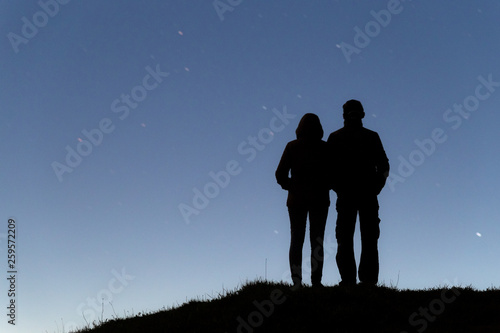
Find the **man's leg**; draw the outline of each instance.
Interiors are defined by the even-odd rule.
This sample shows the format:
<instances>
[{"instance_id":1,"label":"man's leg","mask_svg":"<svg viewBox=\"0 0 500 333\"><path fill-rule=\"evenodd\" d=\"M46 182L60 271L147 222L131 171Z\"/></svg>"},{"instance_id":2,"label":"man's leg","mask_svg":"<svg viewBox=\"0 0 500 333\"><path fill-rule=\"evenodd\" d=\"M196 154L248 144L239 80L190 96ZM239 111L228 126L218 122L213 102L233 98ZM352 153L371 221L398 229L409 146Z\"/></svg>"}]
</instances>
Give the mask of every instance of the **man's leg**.
<instances>
[{"instance_id":1,"label":"man's leg","mask_svg":"<svg viewBox=\"0 0 500 333\"><path fill-rule=\"evenodd\" d=\"M311 281L313 286L319 286L321 285L324 257L324 237L325 229L328 213L328 206L324 207L321 207L310 209L309 213L310 229L311 257Z\"/></svg>"},{"instance_id":2,"label":"man's leg","mask_svg":"<svg viewBox=\"0 0 500 333\"><path fill-rule=\"evenodd\" d=\"M292 280L294 285L302 283L302 252L306 229L307 213L307 209L303 208L289 207L289 212L291 232L291 239L289 253L289 261L291 273Z\"/></svg>"},{"instance_id":3,"label":"man's leg","mask_svg":"<svg viewBox=\"0 0 500 333\"><path fill-rule=\"evenodd\" d=\"M360 219L361 243L362 250L361 255L359 269L359 278L361 282L369 284L376 284L378 281L379 268L378 245L378 241L380 233L379 225L380 221L378 214L379 207L376 195L363 200L361 204L359 213Z\"/></svg>"},{"instance_id":4,"label":"man's leg","mask_svg":"<svg viewBox=\"0 0 500 333\"><path fill-rule=\"evenodd\" d=\"M336 237L338 245L336 258L337 264L342 281L343 284L349 285L356 284L356 264L355 260L353 239L355 230L355 226L357 214L357 210L355 204L348 198L339 196L337 200L336 207L338 213L336 227Z\"/></svg>"}]
</instances>

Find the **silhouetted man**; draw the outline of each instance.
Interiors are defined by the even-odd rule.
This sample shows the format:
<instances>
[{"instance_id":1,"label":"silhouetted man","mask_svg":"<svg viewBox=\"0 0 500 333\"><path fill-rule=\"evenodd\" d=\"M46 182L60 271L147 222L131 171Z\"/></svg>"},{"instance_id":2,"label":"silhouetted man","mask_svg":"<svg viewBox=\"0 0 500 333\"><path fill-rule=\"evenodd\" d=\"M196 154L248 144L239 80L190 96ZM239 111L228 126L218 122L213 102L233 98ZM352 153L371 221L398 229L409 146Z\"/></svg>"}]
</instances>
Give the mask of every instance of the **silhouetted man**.
<instances>
[{"instance_id":1,"label":"silhouetted man","mask_svg":"<svg viewBox=\"0 0 500 333\"><path fill-rule=\"evenodd\" d=\"M363 127L362 120L365 114L362 104L356 100L349 100L343 106L344 127L329 135L328 142L333 163L333 189L337 194L336 208L338 213L336 228L336 235L338 246L336 258L337 264L342 281L340 285L356 285L356 265L354 252L353 239L357 215L359 214L362 250L358 272L360 283L374 285L378 282L379 267L378 254L378 240L380 232L378 211L379 207L377 197L384 186L389 172L389 162L378 134Z\"/></svg>"}]
</instances>

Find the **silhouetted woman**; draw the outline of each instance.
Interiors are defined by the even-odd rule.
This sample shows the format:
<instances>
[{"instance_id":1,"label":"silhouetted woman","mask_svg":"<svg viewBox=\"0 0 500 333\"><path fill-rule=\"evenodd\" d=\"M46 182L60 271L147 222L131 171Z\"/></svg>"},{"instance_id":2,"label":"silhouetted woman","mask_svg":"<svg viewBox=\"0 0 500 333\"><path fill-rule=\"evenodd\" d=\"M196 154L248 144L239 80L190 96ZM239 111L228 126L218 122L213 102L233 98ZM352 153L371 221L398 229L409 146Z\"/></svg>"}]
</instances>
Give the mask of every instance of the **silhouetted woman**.
<instances>
[{"instance_id":1,"label":"silhouetted woman","mask_svg":"<svg viewBox=\"0 0 500 333\"><path fill-rule=\"evenodd\" d=\"M289 258L292 281L295 288L302 286L302 251L306 230L306 221L309 214L311 253L311 280L313 287L321 286L324 253L323 242L326 222L330 203L329 194L330 187L327 175L328 168L327 161L328 153L326 143L322 139L324 133L318 116L308 112L302 118L296 130L297 139L288 143L284 151L275 174L278 183L284 189L288 191L287 205L289 213L291 229L291 240L289 254Z\"/></svg>"}]
</instances>

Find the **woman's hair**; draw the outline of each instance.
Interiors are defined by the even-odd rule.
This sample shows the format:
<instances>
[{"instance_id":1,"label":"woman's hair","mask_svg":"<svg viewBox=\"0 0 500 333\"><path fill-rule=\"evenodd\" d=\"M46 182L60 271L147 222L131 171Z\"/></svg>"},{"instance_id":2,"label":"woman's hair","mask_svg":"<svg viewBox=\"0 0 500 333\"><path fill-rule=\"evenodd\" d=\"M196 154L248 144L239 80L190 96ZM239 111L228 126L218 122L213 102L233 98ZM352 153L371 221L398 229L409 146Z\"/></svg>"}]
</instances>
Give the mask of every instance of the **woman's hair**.
<instances>
[{"instance_id":1,"label":"woman's hair","mask_svg":"<svg viewBox=\"0 0 500 333\"><path fill-rule=\"evenodd\" d=\"M311 113L307 113L302 117L296 130L297 139L313 139L322 140L324 133L319 117L315 114Z\"/></svg>"}]
</instances>

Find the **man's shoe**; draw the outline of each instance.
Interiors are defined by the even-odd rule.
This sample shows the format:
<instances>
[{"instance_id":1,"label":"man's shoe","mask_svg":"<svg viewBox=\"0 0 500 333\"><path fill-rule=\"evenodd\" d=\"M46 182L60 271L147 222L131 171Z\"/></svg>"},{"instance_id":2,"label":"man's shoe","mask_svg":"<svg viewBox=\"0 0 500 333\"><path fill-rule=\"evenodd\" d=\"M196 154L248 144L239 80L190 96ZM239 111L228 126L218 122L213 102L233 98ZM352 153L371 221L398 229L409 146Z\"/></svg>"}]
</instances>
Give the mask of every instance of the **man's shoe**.
<instances>
[{"instance_id":1,"label":"man's shoe","mask_svg":"<svg viewBox=\"0 0 500 333\"><path fill-rule=\"evenodd\" d=\"M297 282L295 283L294 283L292 287L290 289L293 291L295 291L303 288L303 284L301 282Z\"/></svg>"},{"instance_id":2,"label":"man's shoe","mask_svg":"<svg viewBox=\"0 0 500 333\"><path fill-rule=\"evenodd\" d=\"M341 281L339 284L340 287L348 288L356 286L356 282L354 281Z\"/></svg>"}]
</instances>

